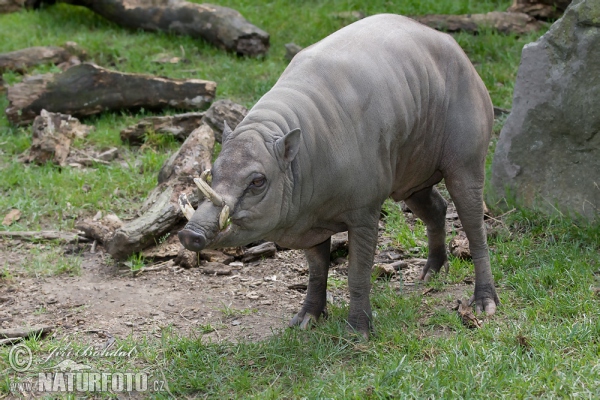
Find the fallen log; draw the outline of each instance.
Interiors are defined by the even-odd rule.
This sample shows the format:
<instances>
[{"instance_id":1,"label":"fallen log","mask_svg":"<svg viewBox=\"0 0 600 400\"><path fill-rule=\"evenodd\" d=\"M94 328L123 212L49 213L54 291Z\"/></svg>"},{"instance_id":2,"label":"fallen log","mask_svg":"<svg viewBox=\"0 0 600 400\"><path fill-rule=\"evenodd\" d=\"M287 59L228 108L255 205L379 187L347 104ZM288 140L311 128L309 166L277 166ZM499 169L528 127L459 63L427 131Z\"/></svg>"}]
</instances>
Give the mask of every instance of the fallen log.
<instances>
[{"instance_id":1,"label":"fallen log","mask_svg":"<svg viewBox=\"0 0 600 400\"><path fill-rule=\"evenodd\" d=\"M88 242L90 240L83 235L83 233L77 233L61 231L0 231L0 237L11 238L11 239L33 241L56 241L68 243Z\"/></svg>"},{"instance_id":2,"label":"fallen log","mask_svg":"<svg viewBox=\"0 0 600 400\"><path fill-rule=\"evenodd\" d=\"M78 64L80 59L85 59L86 54L75 42L67 42L64 47L52 46L44 46L32 47L10 52L0 54L0 74L7 71L15 71L21 73L25 72L29 68L36 65L49 63L54 64L64 64L62 63ZM74 57L78 61L73 61Z\"/></svg>"},{"instance_id":3,"label":"fallen log","mask_svg":"<svg viewBox=\"0 0 600 400\"><path fill-rule=\"evenodd\" d=\"M164 135L172 135L177 139L183 141L189 136L191 132L199 126L205 113L203 112L191 112L189 113L181 114L170 116L156 116L144 118L133 125L122 130L120 133L121 140L132 145L138 145L143 143L147 134L151 132Z\"/></svg>"},{"instance_id":4,"label":"fallen log","mask_svg":"<svg viewBox=\"0 0 600 400\"><path fill-rule=\"evenodd\" d=\"M12 124L19 125L29 124L44 109L53 112L68 114L78 117L92 115L104 111L137 108L156 109L167 107L196 110L204 108L215 98L216 82L194 79L171 79L138 74L129 74L109 70L88 63L74 66L59 74L44 74L25 78L22 82L8 88L7 96L10 104L6 110L7 117Z\"/></svg>"},{"instance_id":5,"label":"fallen log","mask_svg":"<svg viewBox=\"0 0 600 400\"><path fill-rule=\"evenodd\" d=\"M178 203L179 195L186 191L193 207L197 206L199 196L192 178L198 177L205 169L210 168L215 140L215 134L204 117L200 126L191 133L177 152L166 161L159 173L158 186L150 192L139 211L140 217L119 226L107 227L105 221L84 220L75 226L86 232L86 236L93 238L102 244L115 259L122 260L134 253L157 244L156 252L144 251L149 257L163 257L172 256L175 250L172 244L176 242L180 252L184 250L176 238L177 229L182 225L184 217ZM183 252L176 263L187 265L198 258L198 254L191 255ZM230 126L234 128L239 121L233 119ZM211 108L223 107L224 101L219 105L215 103ZM231 103L233 110L242 106ZM227 115L234 114L221 110L218 114L223 113ZM206 113L214 115L214 110L209 109Z\"/></svg>"},{"instance_id":6,"label":"fallen log","mask_svg":"<svg viewBox=\"0 0 600 400\"><path fill-rule=\"evenodd\" d=\"M107 19L127 28L169 32L203 39L220 48L245 56L257 56L266 54L269 48L269 34L250 23L237 11L230 8L209 4L196 4L181 0L155 0L151 1L139 0L58 0L58 2L86 7ZM57 0L38 0L33 2L35 7L44 2L52 4Z\"/></svg>"},{"instance_id":7,"label":"fallen log","mask_svg":"<svg viewBox=\"0 0 600 400\"><path fill-rule=\"evenodd\" d=\"M512 5L508 9L509 12L519 12L527 14L537 19L546 20L554 20L560 18L571 2L571 0L514 0Z\"/></svg>"},{"instance_id":8,"label":"fallen log","mask_svg":"<svg viewBox=\"0 0 600 400\"><path fill-rule=\"evenodd\" d=\"M471 33L476 33L484 29L495 29L502 33L511 33L524 34L538 30L545 26L545 24L526 14L515 12L502 12L495 11L484 14L446 15L429 15L413 17L416 21L440 31L449 32L454 32L463 31Z\"/></svg>"},{"instance_id":9,"label":"fallen log","mask_svg":"<svg viewBox=\"0 0 600 400\"><path fill-rule=\"evenodd\" d=\"M193 131L179 150L167 162L159 175L159 184L148 196L141 209L141 216L125 224L115 231L114 235L104 244L113 258L122 259L149 246L156 244L182 220L183 216L177 201L180 193L194 187L193 178L199 176L202 170L210 166L214 144L214 134L211 128L204 123L197 129ZM198 201L195 191L189 197L192 204L196 205Z\"/></svg>"},{"instance_id":10,"label":"fallen log","mask_svg":"<svg viewBox=\"0 0 600 400\"><path fill-rule=\"evenodd\" d=\"M246 249L243 256L241 261L245 263L256 261L265 258L271 257L275 255L277 251L276 245L272 242L266 242L259 245Z\"/></svg>"},{"instance_id":11,"label":"fallen log","mask_svg":"<svg viewBox=\"0 0 600 400\"><path fill-rule=\"evenodd\" d=\"M18 11L22 9L24 5L25 1L26 0L0 0L0 14L6 13L10 13Z\"/></svg>"},{"instance_id":12,"label":"fallen log","mask_svg":"<svg viewBox=\"0 0 600 400\"><path fill-rule=\"evenodd\" d=\"M25 162L34 162L37 164L42 165L50 161L61 166L65 166L70 150L70 144L76 138L83 138L94 128L80 123L79 120L68 115L57 113L52 113L42 110L39 116L35 117L32 130L32 144L26 156L21 159Z\"/></svg>"}]
</instances>

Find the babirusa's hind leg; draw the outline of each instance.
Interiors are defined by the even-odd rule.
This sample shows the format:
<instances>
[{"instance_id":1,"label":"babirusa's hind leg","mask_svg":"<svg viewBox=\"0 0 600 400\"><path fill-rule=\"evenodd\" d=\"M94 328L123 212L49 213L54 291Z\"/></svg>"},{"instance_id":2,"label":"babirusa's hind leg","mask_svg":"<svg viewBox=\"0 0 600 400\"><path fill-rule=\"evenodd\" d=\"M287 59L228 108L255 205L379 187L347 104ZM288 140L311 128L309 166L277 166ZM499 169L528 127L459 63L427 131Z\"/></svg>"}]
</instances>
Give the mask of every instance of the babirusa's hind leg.
<instances>
[{"instance_id":1,"label":"babirusa's hind leg","mask_svg":"<svg viewBox=\"0 0 600 400\"><path fill-rule=\"evenodd\" d=\"M405 201L410 210L425 223L427 230L429 255L428 256L427 262L422 271L420 278L426 280L434 273L438 273L443 266L448 267L445 240L445 227L447 203L434 187L428 187L413 194Z\"/></svg>"},{"instance_id":2,"label":"babirusa's hind leg","mask_svg":"<svg viewBox=\"0 0 600 400\"><path fill-rule=\"evenodd\" d=\"M461 171L462 173L445 177L446 186L454 202L459 217L469 242L470 251L475 268L475 288L474 295L471 299L471 303L475 303L477 313L484 311L490 315L494 314L500 302L495 290L494 281L491 269L486 233L484 222L483 199L483 171L474 174L467 171Z\"/></svg>"}]
</instances>

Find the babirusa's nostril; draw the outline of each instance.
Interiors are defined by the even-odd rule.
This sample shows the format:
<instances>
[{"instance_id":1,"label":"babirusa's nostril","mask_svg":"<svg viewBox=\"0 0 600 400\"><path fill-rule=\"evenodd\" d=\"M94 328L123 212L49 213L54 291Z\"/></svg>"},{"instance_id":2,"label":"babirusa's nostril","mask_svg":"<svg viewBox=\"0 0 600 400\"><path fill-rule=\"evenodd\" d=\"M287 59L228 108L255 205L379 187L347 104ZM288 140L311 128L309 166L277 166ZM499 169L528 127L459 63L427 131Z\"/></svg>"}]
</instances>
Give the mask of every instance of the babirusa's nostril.
<instances>
[{"instance_id":1,"label":"babirusa's nostril","mask_svg":"<svg viewBox=\"0 0 600 400\"><path fill-rule=\"evenodd\" d=\"M206 244L206 238L203 234L195 232L189 229L182 229L178 234L179 239L185 248L191 251L198 252L205 248Z\"/></svg>"}]
</instances>

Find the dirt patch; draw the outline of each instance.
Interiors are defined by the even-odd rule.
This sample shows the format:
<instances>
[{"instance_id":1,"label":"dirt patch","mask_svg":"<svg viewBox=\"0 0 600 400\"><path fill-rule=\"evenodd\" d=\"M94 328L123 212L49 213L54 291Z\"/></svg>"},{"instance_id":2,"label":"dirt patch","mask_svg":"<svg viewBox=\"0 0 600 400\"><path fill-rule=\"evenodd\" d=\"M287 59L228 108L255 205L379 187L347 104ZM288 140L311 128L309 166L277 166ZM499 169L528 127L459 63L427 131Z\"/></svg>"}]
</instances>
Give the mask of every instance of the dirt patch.
<instances>
[{"instance_id":1,"label":"dirt patch","mask_svg":"<svg viewBox=\"0 0 600 400\"><path fill-rule=\"evenodd\" d=\"M177 334L194 336L213 341L261 340L286 327L288 322L302 304L308 279L308 270L303 252L294 250L280 251L273 257L234 268L231 275L205 275L199 268L185 269L169 264L159 270L143 272L135 277L127 268L117 266L101 248L95 254L90 252L90 244L81 245L81 253L70 257L81 257L80 275L74 276L61 275L32 277L32 273L24 271L26 264L31 262L33 250L41 245L8 240L0 240L0 268L4 268L4 276L0 282L0 327L7 328L44 324L54 326L57 335L78 333L88 335L92 339L161 336L163 328L170 326ZM402 288L400 295L420 291L423 296L440 296L439 306L450 308L469 291L469 284L447 285L438 293L426 289L418 280L424 260L411 258L400 250L388 247L377 254L376 263L392 256L407 259L408 263L389 283L395 287ZM331 264L330 279L342 284L331 285L329 299L338 304L348 302L346 285L347 261L342 258ZM380 248L386 248L391 240L380 234ZM409 212L406 219L409 224L415 220ZM450 219L453 212L449 210Z\"/></svg>"}]
</instances>

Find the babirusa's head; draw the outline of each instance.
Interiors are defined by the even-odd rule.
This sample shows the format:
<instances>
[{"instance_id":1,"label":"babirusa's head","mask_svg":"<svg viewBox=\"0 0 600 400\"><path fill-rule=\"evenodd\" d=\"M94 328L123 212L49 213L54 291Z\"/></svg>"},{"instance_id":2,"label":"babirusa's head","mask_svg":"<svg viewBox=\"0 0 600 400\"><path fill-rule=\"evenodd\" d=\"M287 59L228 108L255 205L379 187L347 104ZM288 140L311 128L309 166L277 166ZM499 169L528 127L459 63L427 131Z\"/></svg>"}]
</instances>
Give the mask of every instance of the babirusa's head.
<instances>
[{"instance_id":1,"label":"babirusa's head","mask_svg":"<svg viewBox=\"0 0 600 400\"><path fill-rule=\"evenodd\" d=\"M225 123L221 152L210 171L205 171L200 178L193 179L204 196L195 212L183 194L180 200L180 207L189 221L178 236L185 248L197 252L205 248L228 247L241 246L260 239L277 229L285 222L285 216L291 201L290 165L296 156L300 147L301 133L299 129L295 129L284 135L270 139L270 135L264 135L254 130L233 133Z\"/></svg>"}]
</instances>

